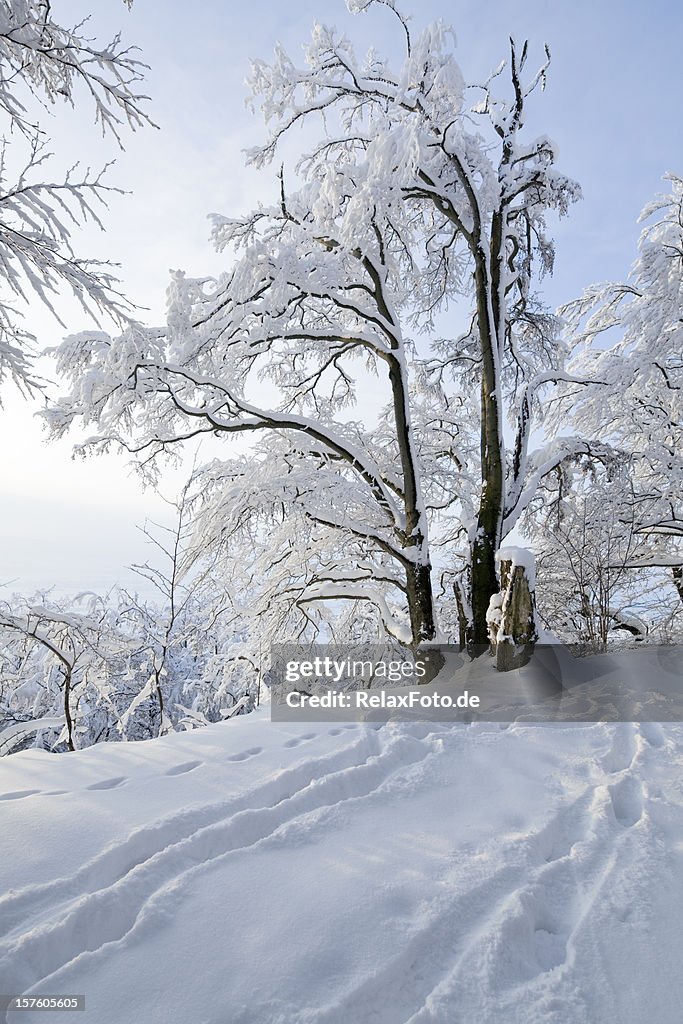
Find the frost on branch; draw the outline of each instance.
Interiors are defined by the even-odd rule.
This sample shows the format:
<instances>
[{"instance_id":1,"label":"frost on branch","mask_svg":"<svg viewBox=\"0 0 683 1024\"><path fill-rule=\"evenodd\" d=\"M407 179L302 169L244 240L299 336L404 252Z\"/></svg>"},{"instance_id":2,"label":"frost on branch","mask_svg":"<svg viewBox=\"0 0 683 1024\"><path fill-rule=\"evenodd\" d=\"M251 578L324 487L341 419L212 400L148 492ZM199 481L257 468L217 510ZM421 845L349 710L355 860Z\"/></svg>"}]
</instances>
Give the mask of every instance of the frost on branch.
<instances>
[{"instance_id":1,"label":"frost on branch","mask_svg":"<svg viewBox=\"0 0 683 1024\"><path fill-rule=\"evenodd\" d=\"M25 392L39 385L31 371L36 339L22 327L22 315L34 295L56 316L55 302L63 289L71 293L90 316L107 315L122 324L129 319L130 307L116 288L116 280L110 263L78 256L73 245L73 230L88 221L101 227L100 214L110 194L122 191L104 183L104 171L94 172L76 163L62 179L53 180L46 172L50 141L31 114L36 102L48 108L62 101L74 107L78 88L88 95L96 122L121 145L122 129L134 129L150 122L142 107L146 97L137 91L145 66L134 56L134 50L123 46L118 35L104 47L83 35L84 23L68 30L52 20L50 4L36 0L11 0L0 9L0 119L4 120L2 150L0 154L0 273L4 294L0 294L0 383L9 378Z\"/></svg>"},{"instance_id":2,"label":"frost on branch","mask_svg":"<svg viewBox=\"0 0 683 1024\"><path fill-rule=\"evenodd\" d=\"M146 96L137 90L147 67L135 56L136 48L123 46L119 33L104 47L83 33L86 22L69 29L56 23L52 17L50 4L40 0L7 0L0 11L0 109L12 125L33 138L37 127L31 120L27 104L30 93L46 106L62 102L75 106L75 90L79 84L85 88L94 107L95 117L104 132L110 132L121 142L121 129L141 127L150 120L141 108Z\"/></svg>"}]
</instances>

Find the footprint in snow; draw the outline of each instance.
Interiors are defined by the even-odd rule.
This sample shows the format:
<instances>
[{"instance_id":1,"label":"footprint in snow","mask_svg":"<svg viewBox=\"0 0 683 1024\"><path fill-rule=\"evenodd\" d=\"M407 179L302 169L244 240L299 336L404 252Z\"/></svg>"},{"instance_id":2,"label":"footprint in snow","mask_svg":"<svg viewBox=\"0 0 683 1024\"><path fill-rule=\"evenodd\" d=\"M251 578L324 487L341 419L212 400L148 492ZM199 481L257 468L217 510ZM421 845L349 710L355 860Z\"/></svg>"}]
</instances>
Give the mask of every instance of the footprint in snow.
<instances>
[{"instance_id":1,"label":"footprint in snow","mask_svg":"<svg viewBox=\"0 0 683 1024\"><path fill-rule=\"evenodd\" d=\"M665 736L662 728L660 724L653 722L645 722L640 724L640 731L642 736L651 747L660 748L665 744Z\"/></svg>"},{"instance_id":2,"label":"footprint in snow","mask_svg":"<svg viewBox=\"0 0 683 1024\"><path fill-rule=\"evenodd\" d=\"M117 788L127 781L127 777L116 777L114 778L105 780L90 785L85 788L88 790L105 790Z\"/></svg>"},{"instance_id":3,"label":"footprint in snow","mask_svg":"<svg viewBox=\"0 0 683 1024\"><path fill-rule=\"evenodd\" d=\"M632 765L636 752L635 729L632 723L618 723L614 728L611 746L602 760L602 767L611 774L617 774L628 769Z\"/></svg>"},{"instance_id":4,"label":"footprint in snow","mask_svg":"<svg viewBox=\"0 0 683 1024\"><path fill-rule=\"evenodd\" d=\"M202 764L202 761L191 761L189 762L183 763L170 768L164 774L167 776L178 776L190 772Z\"/></svg>"},{"instance_id":5,"label":"footprint in snow","mask_svg":"<svg viewBox=\"0 0 683 1024\"><path fill-rule=\"evenodd\" d=\"M34 789L28 789L30 790L25 790L9 792L4 794L0 794L0 800L4 801L20 799L39 793L41 791Z\"/></svg>"},{"instance_id":6,"label":"footprint in snow","mask_svg":"<svg viewBox=\"0 0 683 1024\"><path fill-rule=\"evenodd\" d=\"M246 760L261 753L263 749L262 747L254 747L228 757L227 760L233 762L237 762Z\"/></svg>"},{"instance_id":7,"label":"footprint in snow","mask_svg":"<svg viewBox=\"0 0 683 1024\"><path fill-rule=\"evenodd\" d=\"M296 737L289 740L284 743L284 748L292 748L297 746L303 742L312 739L316 737L316 733L307 733L300 736L301 737Z\"/></svg>"},{"instance_id":8,"label":"footprint in snow","mask_svg":"<svg viewBox=\"0 0 683 1024\"><path fill-rule=\"evenodd\" d=\"M643 812L642 787L634 776L626 776L617 783L608 787L614 815L619 824L626 828L632 827L641 819Z\"/></svg>"}]
</instances>

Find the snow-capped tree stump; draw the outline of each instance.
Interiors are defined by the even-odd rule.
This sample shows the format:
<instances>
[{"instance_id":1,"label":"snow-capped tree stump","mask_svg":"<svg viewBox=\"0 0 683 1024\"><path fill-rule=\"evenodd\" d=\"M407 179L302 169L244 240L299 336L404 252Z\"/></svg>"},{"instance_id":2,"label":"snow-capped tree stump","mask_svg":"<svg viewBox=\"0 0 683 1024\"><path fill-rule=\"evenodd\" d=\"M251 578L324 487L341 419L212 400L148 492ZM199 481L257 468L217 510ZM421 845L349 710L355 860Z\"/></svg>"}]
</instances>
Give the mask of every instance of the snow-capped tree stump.
<instances>
[{"instance_id":1,"label":"snow-capped tree stump","mask_svg":"<svg viewBox=\"0 0 683 1024\"><path fill-rule=\"evenodd\" d=\"M500 568L500 592L492 597L487 617L492 654L496 657L497 671L509 671L523 666L529 661L538 636L535 623L534 570L533 555L525 549L507 548L499 552L497 558Z\"/></svg>"}]
</instances>

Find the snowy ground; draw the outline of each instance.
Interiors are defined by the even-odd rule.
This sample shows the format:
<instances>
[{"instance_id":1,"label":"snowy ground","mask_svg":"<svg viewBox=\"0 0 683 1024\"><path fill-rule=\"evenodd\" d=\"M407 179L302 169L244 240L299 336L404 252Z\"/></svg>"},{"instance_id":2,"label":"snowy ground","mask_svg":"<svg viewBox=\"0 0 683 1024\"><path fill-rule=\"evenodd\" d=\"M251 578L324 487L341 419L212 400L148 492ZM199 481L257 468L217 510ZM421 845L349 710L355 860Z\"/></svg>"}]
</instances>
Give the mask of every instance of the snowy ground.
<instances>
[{"instance_id":1,"label":"snowy ground","mask_svg":"<svg viewBox=\"0 0 683 1024\"><path fill-rule=\"evenodd\" d=\"M85 993L87 1010L76 1018L94 1024L480 1024L611 1024L681 1024L683 1001L680 943L683 914L683 726L619 725L274 724L265 710L203 730L147 743L99 746L69 756L30 751L0 761L0 992ZM65 1021L65 1014L9 1013L10 1021Z\"/></svg>"}]
</instances>

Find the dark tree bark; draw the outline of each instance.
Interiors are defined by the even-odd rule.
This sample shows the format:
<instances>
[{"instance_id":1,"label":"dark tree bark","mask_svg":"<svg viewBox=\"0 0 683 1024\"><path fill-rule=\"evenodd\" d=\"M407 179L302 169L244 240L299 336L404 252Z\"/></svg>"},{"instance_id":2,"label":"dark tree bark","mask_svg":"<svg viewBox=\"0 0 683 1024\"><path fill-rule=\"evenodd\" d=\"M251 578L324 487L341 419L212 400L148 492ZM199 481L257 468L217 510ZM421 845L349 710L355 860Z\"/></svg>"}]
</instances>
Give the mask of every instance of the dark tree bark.
<instances>
[{"instance_id":1,"label":"dark tree bark","mask_svg":"<svg viewBox=\"0 0 683 1024\"><path fill-rule=\"evenodd\" d=\"M408 608L410 617L413 646L418 647L422 642L434 640L436 632L431 575L431 566L421 564L409 567L406 573Z\"/></svg>"},{"instance_id":2,"label":"dark tree bark","mask_svg":"<svg viewBox=\"0 0 683 1024\"><path fill-rule=\"evenodd\" d=\"M683 601L683 566L673 566L672 570L673 581L678 593L682 603Z\"/></svg>"}]
</instances>

